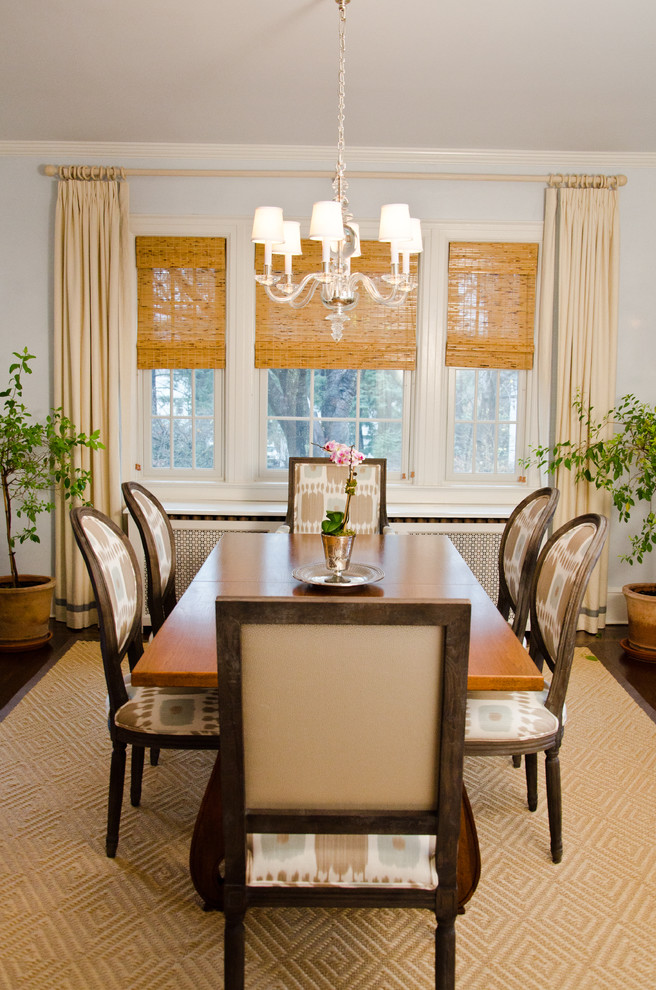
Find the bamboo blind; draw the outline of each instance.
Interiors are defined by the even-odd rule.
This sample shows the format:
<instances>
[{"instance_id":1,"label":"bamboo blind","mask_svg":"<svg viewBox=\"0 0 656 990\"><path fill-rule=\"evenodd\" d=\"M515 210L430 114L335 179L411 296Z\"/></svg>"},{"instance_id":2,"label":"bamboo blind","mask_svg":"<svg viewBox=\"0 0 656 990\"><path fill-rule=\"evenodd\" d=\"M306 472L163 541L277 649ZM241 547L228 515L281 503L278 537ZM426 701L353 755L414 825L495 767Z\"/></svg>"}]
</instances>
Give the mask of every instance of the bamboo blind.
<instances>
[{"instance_id":1,"label":"bamboo blind","mask_svg":"<svg viewBox=\"0 0 656 990\"><path fill-rule=\"evenodd\" d=\"M225 302L226 238L210 237L136 237L138 302L137 366L141 369L174 368L225 368L225 340L226 306Z\"/></svg>"},{"instance_id":2,"label":"bamboo blind","mask_svg":"<svg viewBox=\"0 0 656 990\"><path fill-rule=\"evenodd\" d=\"M256 288L256 323L255 366L259 368L380 369L414 369L416 353L416 292L411 293L405 303L397 308L388 308L376 303L361 288L357 307L348 313L350 320L345 326L343 339L337 343L332 339L330 325L325 318L330 312L321 302L319 288L307 307L298 310L271 301L261 285ZM362 256L352 260L353 268L374 276L389 272L390 253L388 244L362 240L361 245ZM321 270L321 245L319 241L302 240L303 256L294 257L294 280L297 284L308 272ZM263 247L256 244L256 270L261 270L263 263ZM412 255L410 261L410 274L417 275L417 255ZM274 263L283 259L274 257Z\"/></svg>"},{"instance_id":3,"label":"bamboo blind","mask_svg":"<svg viewBox=\"0 0 656 990\"><path fill-rule=\"evenodd\" d=\"M446 366L529 369L533 366L535 299L538 252L538 243L495 243L451 242L449 251Z\"/></svg>"}]
</instances>

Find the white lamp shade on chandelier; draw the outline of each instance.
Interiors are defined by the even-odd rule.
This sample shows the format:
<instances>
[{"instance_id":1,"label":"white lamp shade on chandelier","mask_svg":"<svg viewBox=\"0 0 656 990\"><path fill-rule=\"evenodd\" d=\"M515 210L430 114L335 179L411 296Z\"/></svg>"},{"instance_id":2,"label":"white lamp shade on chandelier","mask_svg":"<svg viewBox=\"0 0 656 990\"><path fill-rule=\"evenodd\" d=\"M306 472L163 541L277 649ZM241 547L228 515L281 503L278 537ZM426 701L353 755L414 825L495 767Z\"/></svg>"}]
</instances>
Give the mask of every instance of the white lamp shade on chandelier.
<instances>
[{"instance_id":1,"label":"white lamp shade on chandelier","mask_svg":"<svg viewBox=\"0 0 656 990\"><path fill-rule=\"evenodd\" d=\"M386 204L381 209L378 240L390 244L390 272L378 278L350 270L352 258L361 257L359 228L348 209L344 160L345 48L346 5L351 0L335 0L339 8L339 80L337 164L333 186L335 193L334 200L316 202L313 207L308 238L322 243L322 270L305 275L297 285L293 280L292 257L302 254L299 222L284 221L282 210L276 207L258 207L255 212L252 233L252 242L264 244L264 271L254 276L270 299L297 309L307 305L318 288L322 303L329 311L328 319L334 340L341 339L349 313L357 304L361 287L377 303L390 307L401 306L417 285L417 280L410 272L409 256L422 251L420 220L411 217L408 204ZM273 254L285 256L284 275L274 273L272 266ZM399 255L403 260L399 271Z\"/></svg>"}]
</instances>

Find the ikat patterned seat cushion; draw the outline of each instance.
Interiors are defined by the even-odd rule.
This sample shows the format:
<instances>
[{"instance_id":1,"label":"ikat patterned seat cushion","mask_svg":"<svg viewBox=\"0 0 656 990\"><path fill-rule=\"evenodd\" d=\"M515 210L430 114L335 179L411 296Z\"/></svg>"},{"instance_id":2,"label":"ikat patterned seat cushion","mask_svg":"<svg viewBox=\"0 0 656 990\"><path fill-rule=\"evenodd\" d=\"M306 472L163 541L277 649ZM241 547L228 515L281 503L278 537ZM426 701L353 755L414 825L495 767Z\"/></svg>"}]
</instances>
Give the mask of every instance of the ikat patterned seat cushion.
<instances>
[{"instance_id":1,"label":"ikat patterned seat cushion","mask_svg":"<svg viewBox=\"0 0 656 990\"><path fill-rule=\"evenodd\" d=\"M115 725L132 731L173 735L219 735L218 702L218 693L216 689L190 688L136 687L130 685L128 689L129 699L115 714Z\"/></svg>"},{"instance_id":2,"label":"ikat patterned seat cushion","mask_svg":"<svg viewBox=\"0 0 656 990\"><path fill-rule=\"evenodd\" d=\"M516 741L521 742L548 740L559 730L559 720L544 705L548 692L548 687L541 692L533 691L523 691L510 692L494 691L468 692L467 697L465 736L465 744L474 742L504 743Z\"/></svg>"},{"instance_id":3,"label":"ikat patterned seat cushion","mask_svg":"<svg viewBox=\"0 0 656 990\"><path fill-rule=\"evenodd\" d=\"M389 886L411 888L434 889L438 883L435 861L435 836L395 835L264 834L256 833L248 836L247 871L247 884L256 886L373 887Z\"/></svg>"}]
</instances>

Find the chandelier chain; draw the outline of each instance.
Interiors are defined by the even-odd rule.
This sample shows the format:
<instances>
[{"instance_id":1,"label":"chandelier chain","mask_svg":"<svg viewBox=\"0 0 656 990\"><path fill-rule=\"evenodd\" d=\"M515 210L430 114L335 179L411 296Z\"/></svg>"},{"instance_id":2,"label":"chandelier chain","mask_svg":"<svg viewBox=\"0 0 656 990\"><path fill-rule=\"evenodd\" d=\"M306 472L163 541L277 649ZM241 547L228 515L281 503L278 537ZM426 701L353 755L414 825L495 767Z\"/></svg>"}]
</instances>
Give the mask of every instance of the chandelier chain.
<instances>
[{"instance_id":1,"label":"chandelier chain","mask_svg":"<svg viewBox=\"0 0 656 990\"><path fill-rule=\"evenodd\" d=\"M346 15L346 0L339 0L339 55L338 78L338 135L336 172L333 186L337 197L342 206L345 219L353 219L351 215L347 214L348 200L345 195L348 184L345 177L345 163L344 159L345 145L345 84L346 62L346 42L345 37Z\"/></svg>"}]
</instances>

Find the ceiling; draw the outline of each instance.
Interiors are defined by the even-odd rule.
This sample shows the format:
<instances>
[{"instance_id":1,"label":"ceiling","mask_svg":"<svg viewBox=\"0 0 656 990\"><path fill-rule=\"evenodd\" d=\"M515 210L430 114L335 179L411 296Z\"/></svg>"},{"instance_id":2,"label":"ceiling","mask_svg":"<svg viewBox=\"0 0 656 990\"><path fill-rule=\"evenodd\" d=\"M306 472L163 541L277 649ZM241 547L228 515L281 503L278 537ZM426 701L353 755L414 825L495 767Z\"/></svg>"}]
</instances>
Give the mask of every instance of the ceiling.
<instances>
[{"instance_id":1,"label":"ceiling","mask_svg":"<svg viewBox=\"0 0 656 990\"><path fill-rule=\"evenodd\" d=\"M2 0L0 43L0 142L51 141L332 146L336 141L338 7L332 0L85 0ZM495 0L352 0L347 9L346 146L365 148L556 150L590 152L655 152L656 54L656 3L645 0Z\"/></svg>"}]
</instances>

